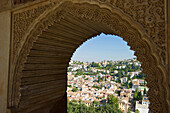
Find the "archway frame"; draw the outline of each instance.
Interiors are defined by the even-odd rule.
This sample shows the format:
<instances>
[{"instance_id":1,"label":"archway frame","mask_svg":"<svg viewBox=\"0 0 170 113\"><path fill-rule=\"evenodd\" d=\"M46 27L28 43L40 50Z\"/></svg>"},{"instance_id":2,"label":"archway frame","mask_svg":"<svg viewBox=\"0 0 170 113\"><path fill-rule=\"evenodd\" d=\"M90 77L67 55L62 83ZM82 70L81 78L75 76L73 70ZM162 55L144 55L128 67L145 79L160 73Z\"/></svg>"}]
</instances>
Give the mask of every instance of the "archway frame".
<instances>
[{"instance_id":1,"label":"archway frame","mask_svg":"<svg viewBox=\"0 0 170 113\"><path fill-rule=\"evenodd\" d=\"M154 42L147 33L147 29L143 27L140 23L136 21L129 15L123 11L119 8L103 2L97 1L88 1L70 0L62 1L58 0L57 2L48 2L43 4L46 8L41 12L44 12L32 20L33 21L28 27L19 40L19 48L12 49L13 53L11 57L12 64L11 64L9 93L8 102L9 107L18 106L20 99L20 89L19 91L22 75L22 71L24 67L24 63L27 62L27 57L33 44L42 33L44 31L54 24L54 22L57 22L71 14L80 18L87 19L94 21L99 21L97 22L103 23L110 27L113 31L113 33L105 33L108 34L112 34L117 35L121 37L126 41L133 51L134 50L137 57L142 63L143 72L148 75L146 79L148 84L146 85L150 88L149 93L149 98L151 102L150 108L151 112L164 112L168 111L169 101L169 94L168 89L166 86L166 79L167 71L165 67L165 63L159 55L158 48ZM16 32L13 31L13 38L16 38L15 35ZM15 27L15 16L13 23ZM15 41L13 41L13 45L16 44ZM160 98L164 96L164 100ZM91 38L90 36L85 39ZM102 11L105 13L107 14L103 14Z\"/></svg>"}]
</instances>

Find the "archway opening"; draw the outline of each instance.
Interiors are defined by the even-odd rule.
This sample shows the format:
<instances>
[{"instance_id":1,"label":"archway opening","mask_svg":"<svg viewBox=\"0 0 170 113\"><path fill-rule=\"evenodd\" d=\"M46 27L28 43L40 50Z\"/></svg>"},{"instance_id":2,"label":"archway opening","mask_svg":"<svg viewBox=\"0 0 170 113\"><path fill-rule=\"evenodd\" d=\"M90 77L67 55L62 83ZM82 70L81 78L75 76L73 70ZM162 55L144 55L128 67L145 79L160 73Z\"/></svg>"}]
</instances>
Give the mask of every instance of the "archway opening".
<instances>
[{"instance_id":1,"label":"archway opening","mask_svg":"<svg viewBox=\"0 0 170 113\"><path fill-rule=\"evenodd\" d=\"M134 53L127 44L122 38L114 35L107 35L102 33L102 34L96 36L91 38L83 43L74 53L70 61L67 71L67 112L69 113L76 112L80 112L84 113L89 112L102 112L106 111L111 112L125 112L129 113L132 112L149 113L149 104L150 104L147 93L149 89L147 88L145 79L146 75L142 73L141 62L138 61Z\"/></svg>"},{"instance_id":2,"label":"archway opening","mask_svg":"<svg viewBox=\"0 0 170 113\"><path fill-rule=\"evenodd\" d=\"M149 77L147 77L148 87L152 89L149 90L150 99L149 99L151 103L150 107L151 112L159 112L166 108L165 104L160 104L166 102L165 98L161 99L161 95L166 95L166 91L161 83L163 77L158 75L165 75L162 67L161 66L159 58L156 53L154 44L151 41L146 33L144 28L135 21L128 15L123 12L118 8L109 5L93 2L81 2L77 1L75 2L63 2L59 5L55 5L55 6L48 10L36 19L29 27L25 34L18 35L14 29L14 36L13 40L15 43L13 46L13 56L11 57L12 61L10 75L8 103L10 108L13 108L12 111L17 112L22 112L27 113L34 112L34 113L38 112L47 113L53 111L66 112L66 97L65 93L67 86L67 71L68 63L73 53L83 42L92 37L98 35L102 32L106 34L114 34L122 37L126 41L127 41L132 50L135 50L135 54L139 60L143 62L142 66L143 70ZM16 39L20 39L23 41L20 42ZM17 24L15 24L17 29Z\"/></svg>"}]
</instances>

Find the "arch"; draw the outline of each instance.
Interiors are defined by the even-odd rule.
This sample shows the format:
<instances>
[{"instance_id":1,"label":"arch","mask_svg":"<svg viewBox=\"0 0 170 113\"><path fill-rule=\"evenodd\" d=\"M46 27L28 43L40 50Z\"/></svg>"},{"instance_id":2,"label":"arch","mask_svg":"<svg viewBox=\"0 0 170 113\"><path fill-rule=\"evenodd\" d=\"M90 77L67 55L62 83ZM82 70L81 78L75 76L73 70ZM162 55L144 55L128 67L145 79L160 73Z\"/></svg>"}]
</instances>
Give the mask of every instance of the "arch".
<instances>
[{"instance_id":1,"label":"arch","mask_svg":"<svg viewBox=\"0 0 170 113\"><path fill-rule=\"evenodd\" d=\"M58 57L54 57L54 61L56 61L61 64L65 64L62 69L66 70L60 73L65 73L65 75L62 79L66 82L66 74L68 63L73 53L77 48L81 44L88 39L101 33L118 35L124 39L135 53L139 61L143 62L142 63L143 72L148 75L146 79L148 84L146 85L150 88L149 93L149 98L151 103L150 108L151 112L165 112L168 107L164 106L168 103L164 98L160 99L164 95L166 98L168 95L168 91L164 85L165 81L166 70L162 64L155 45L151 39L148 36L146 32L147 30L139 23L135 21L128 15L118 8L105 4L100 4L100 2L82 1L75 1L77 0L71 2L67 1L60 3L62 4L55 5L47 10L37 18L35 20L30 26L26 33L23 37L24 40L18 54L14 71L13 79L14 79L13 83L11 99L12 107L14 107L13 112L21 112L26 109L26 112L30 112L30 110L41 110L43 106L50 102L42 102L43 105L38 108L34 107L35 108L30 109L30 105L31 106L27 100L32 98L35 99L35 98L25 94L24 92L30 91L31 95L31 87L29 90L29 85L35 84L32 80L37 81L41 76L36 76L43 72L44 67L42 62L46 60L52 62L48 59L50 54L46 54L45 58L35 57L36 58L29 57L32 55L37 55L33 50L38 50L35 52L40 52L37 48L41 48L35 44L46 44L46 43L54 45L59 48L48 48L48 50L60 49L65 52L59 52ZM34 68L34 64L28 66L27 64L35 63L34 61L42 63L41 72L36 72L34 77L30 79L30 76L24 74L25 70L32 74L30 69L26 68L30 66ZM54 40L55 36L62 36L62 30L67 30L66 38L62 40L58 38L59 39L55 39L60 43L53 43L49 40ZM60 100L64 94L66 86L62 89L60 96L52 98L51 106L57 101L53 99L57 99ZM41 97L37 95L34 96L40 99L47 98L49 97L46 94ZM46 39L50 36L50 32L56 35L51 37L51 39ZM82 36L82 38L73 38L73 36ZM57 64L55 68L59 68L59 64ZM53 108L50 107L46 110L48 111ZM72 25L63 24L67 22ZM61 30L60 32L55 32L55 30ZM43 80L49 78L47 75ZM79 32L79 35L74 34ZM50 90L54 94L52 91L56 90ZM39 58L39 61L36 59ZM55 80L54 78L51 79ZM83 32L80 31L83 30Z\"/></svg>"}]
</instances>

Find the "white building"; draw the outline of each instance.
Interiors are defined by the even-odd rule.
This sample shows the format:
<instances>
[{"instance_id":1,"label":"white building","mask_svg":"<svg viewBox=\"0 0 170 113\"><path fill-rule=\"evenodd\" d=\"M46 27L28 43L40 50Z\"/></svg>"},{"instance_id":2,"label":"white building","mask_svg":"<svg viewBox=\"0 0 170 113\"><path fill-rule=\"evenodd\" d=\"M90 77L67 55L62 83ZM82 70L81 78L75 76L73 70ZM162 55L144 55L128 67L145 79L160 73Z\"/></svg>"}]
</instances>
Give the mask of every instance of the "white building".
<instances>
[{"instance_id":1,"label":"white building","mask_svg":"<svg viewBox=\"0 0 170 113\"><path fill-rule=\"evenodd\" d=\"M67 72L67 75L72 75L72 72Z\"/></svg>"},{"instance_id":2,"label":"white building","mask_svg":"<svg viewBox=\"0 0 170 113\"><path fill-rule=\"evenodd\" d=\"M109 73L109 70L106 70L106 73Z\"/></svg>"},{"instance_id":3,"label":"white building","mask_svg":"<svg viewBox=\"0 0 170 113\"><path fill-rule=\"evenodd\" d=\"M130 72L126 73L131 76L129 77L132 78L135 76L133 75L139 75L137 74L141 73L141 71L138 71L134 72Z\"/></svg>"},{"instance_id":4,"label":"white building","mask_svg":"<svg viewBox=\"0 0 170 113\"><path fill-rule=\"evenodd\" d=\"M114 70L114 74L117 74L118 72L118 70Z\"/></svg>"},{"instance_id":5,"label":"white building","mask_svg":"<svg viewBox=\"0 0 170 113\"><path fill-rule=\"evenodd\" d=\"M121 77L121 83L126 83L128 79L127 77L123 77L122 79Z\"/></svg>"},{"instance_id":6,"label":"white building","mask_svg":"<svg viewBox=\"0 0 170 113\"><path fill-rule=\"evenodd\" d=\"M135 109L138 109L140 113L148 113L149 111L149 103L150 105L149 100L142 100L142 103L139 103L139 101L136 101L136 104Z\"/></svg>"},{"instance_id":7,"label":"white building","mask_svg":"<svg viewBox=\"0 0 170 113\"><path fill-rule=\"evenodd\" d=\"M123 111L123 112L127 112L128 108L129 108L128 103L122 100L119 100L118 104L119 102L119 109Z\"/></svg>"}]
</instances>

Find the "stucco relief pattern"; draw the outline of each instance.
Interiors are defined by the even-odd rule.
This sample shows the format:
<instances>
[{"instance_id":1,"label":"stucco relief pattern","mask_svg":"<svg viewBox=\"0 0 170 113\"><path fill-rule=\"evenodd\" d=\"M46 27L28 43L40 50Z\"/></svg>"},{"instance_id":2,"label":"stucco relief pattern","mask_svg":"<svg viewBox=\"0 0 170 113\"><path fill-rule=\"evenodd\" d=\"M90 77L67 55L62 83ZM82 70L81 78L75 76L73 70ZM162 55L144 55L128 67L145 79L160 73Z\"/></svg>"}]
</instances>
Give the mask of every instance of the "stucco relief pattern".
<instances>
[{"instance_id":1,"label":"stucco relief pattern","mask_svg":"<svg viewBox=\"0 0 170 113\"><path fill-rule=\"evenodd\" d=\"M101 3L105 3L109 5L111 5L115 7L119 7L119 8L130 16L136 21L138 22L145 28L146 32L148 35L154 42L157 46L157 50L162 59L162 63L165 64L166 58L166 54L165 31L165 23L164 4L164 0L154 0L156 1L148 0L96 0L94 1L98 1ZM41 14L46 10L54 5L54 3L58 3L62 0L56 0L55 2L42 6L21 12L17 13L14 12L13 15L13 21L14 19L13 27L14 31L13 32L14 36L13 37L13 51L14 59L18 52L18 48L20 48L23 35L24 35L29 27L30 24ZM72 0L74 1L76 0Z\"/></svg>"},{"instance_id":2,"label":"stucco relief pattern","mask_svg":"<svg viewBox=\"0 0 170 113\"><path fill-rule=\"evenodd\" d=\"M11 8L11 0L1 0L0 11L1 11Z\"/></svg>"},{"instance_id":3,"label":"stucco relief pattern","mask_svg":"<svg viewBox=\"0 0 170 113\"><path fill-rule=\"evenodd\" d=\"M17 55L19 47L20 49L21 47L21 42L23 41L23 37L29 27L30 24L39 16L45 11L53 5L51 4L45 4L47 5L37 7L37 8L30 9L22 12L16 13L14 11L13 16L13 56L15 56ZM12 57L14 58L16 57Z\"/></svg>"},{"instance_id":4,"label":"stucco relief pattern","mask_svg":"<svg viewBox=\"0 0 170 113\"><path fill-rule=\"evenodd\" d=\"M159 54L162 58L162 63L165 63L166 59L166 55L165 50L166 50L165 37L165 11L164 13L165 5L164 0L99 0L99 1L107 3L112 5L121 9L126 13L131 16L134 20L138 22L145 28L146 32L154 42L157 46L157 47Z\"/></svg>"},{"instance_id":5,"label":"stucco relief pattern","mask_svg":"<svg viewBox=\"0 0 170 113\"><path fill-rule=\"evenodd\" d=\"M22 47L22 42L24 42L24 38L23 38L25 34L26 34L29 27L31 23L45 11L53 5L51 4L46 4L44 5L32 8L26 10L14 11L12 14L12 40L11 57L11 62L12 62L10 66L11 70L10 71L11 73L10 78L13 82L13 78L15 82L16 81L14 76L16 75L14 71L16 67L15 67L17 63L17 59L19 52L19 51ZM18 84L14 82L13 85L10 83L9 82L11 88L9 89L8 100L12 100L12 95L14 95L16 94L11 91L11 90L13 86L15 91L15 84ZM10 101L12 102L8 102L9 107L10 106L13 106L15 104L14 101ZM17 73L21 73L22 72L18 71ZM18 81L20 81L19 78ZM20 70L22 69L18 69Z\"/></svg>"},{"instance_id":6,"label":"stucco relief pattern","mask_svg":"<svg viewBox=\"0 0 170 113\"><path fill-rule=\"evenodd\" d=\"M140 61L144 61L145 63L143 64L144 72L151 76L149 77L151 78L147 78L149 88L151 88L150 92L149 90L149 95L153 97L151 98L150 99L151 103L155 103L151 107L152 112L159 112L161 111L160 107L161 102L160 101L157 97L161 96L159 95L164 95L164 91L163 92L162 90L163 94L158 94L161 87L163 91L164 89L161 85L159 87L156 81L159 78L161 82L163 80L157 75L162 73L160 73L152 70L156 70L154 64L151 64L149 60L152 60L151 56L148 55L150 50L147 49L147 45L140 40L142 39L138 39L138 42L134 45L135 41L133 38L137 37L141 37L140 34L132 34L135 32L128 32L128 34L123 34L124 32L128 30L128 28L127 27L120 24L119 25L118 27L115 27L119 21L120 20L116 19L111 18L116 22L110 21L110 15L105 15L101 16L98 15L99 13L98 9L94 10L89 8L85 10L86 7L82 9L80 8L73 7L69 6L67 10L71 12L69 13L76 14L78 16L90 19L99 21L107 24L110 25L117 35L124 37L124 40L128 42L128 43L131 47L131 49L136 51L136 55L142 57L138 57ZM133 18L136 21L140 23L145 29L146 27L146 32L151 39L153 39L155 44L157 45L159 53L163 60L162 64L166 60L165 56L165 52L166 44L165 46L164 25L164 12L159 12L164 7L159 8L155 5L151 5L152 3L151 1L147 0L138 0L135 2L132 0L126 0L128 1L121 0L117 1L109 0L99 0L101 4L102 3L106 3L118 7ZM18 52L18 48L21 48L21 44L22 38L26 32L26 31L29 27L29 26L38 16L46 10L52 6L46 5L48 6L43 6L39 9L35 8L30 10L24 11L21 17L20 17L16 15L21 15L20 13L15 14L14 17L14 38L13 45L15 45L13 52L14 57ZM21 76L21 72L23 63L26 59L26 56L19 56L21 57L18 58L23 60L19 61L18 68L20 71L16 72L17 79L19 80ZM37 38L36 37L44 28L44 27L40 27L36 34L33 34L33 38ZM36 17L34 14L30 12L34 11L33 12L36 10L41 13L38 13ZM47 27L49 23L42 23L42 26L43 26ZM28 50L24 51L27 52L23 54L21 50L22 55L28 54L29 50L29 47ZM18 95L14 95L18 98L16 104L19 102L19 98ZM153 2L157 4L161 2L159 0ZM150 71L145 71L146 68L150 68ZM19 22L16 21L20 21L24 19L23 23ZM151 8L153 10L151 10L147 8ZM18 91L19 85L16 91ZM161 3L163 6L163 1ZM25 59L20 58L24 57ZM150 4L151 6L147 5ZM162 35L159 34L162 33ZM160 4L159 7L161 6ZM159 15L158 12L160 13ZM137 15L139 16L134 16ZM48 21L50 24L49 20ZM123 28L125 29L120 29Z\"/></svg>"},{"instance_id":7,"label":"stucco relief pattern","mask_svg":"<svg viewBox=\"0 0 170 113\"><path fill-rule=\"evenodd\" d=\"M26 48L22 49L21 50L21 54L18 59L17 62L16 67L14 67L18 70L16 72L15 70L14 79L13 90L14 92L12 94L12 106L16 106L18 107L20 99L20 87L22 71L24 66L25 61L26 63L28 53L30 52L30 48L33 46L33 42L37 39L37 36L41 34L44 29L51 25L56 21L59 21L62 17L62 11L59 11L57 12L53 15L44 21L40 24L39 23L38 29L36 26L36 31L31 31L34 32L28 39L28 40L25 41L28 43L23 46Z\"/></svg>"}]
</instances>

